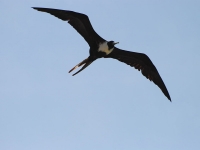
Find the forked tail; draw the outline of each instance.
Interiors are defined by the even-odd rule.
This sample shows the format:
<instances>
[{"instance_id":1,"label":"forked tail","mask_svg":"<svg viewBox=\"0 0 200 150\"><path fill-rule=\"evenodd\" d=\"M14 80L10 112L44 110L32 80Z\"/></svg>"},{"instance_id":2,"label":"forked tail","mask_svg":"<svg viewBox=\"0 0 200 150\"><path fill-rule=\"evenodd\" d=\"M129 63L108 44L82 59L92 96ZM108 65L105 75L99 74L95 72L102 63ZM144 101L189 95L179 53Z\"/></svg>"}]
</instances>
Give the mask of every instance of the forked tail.
<instances>
[{"instance_id":1,"label":"forked tail","mask_svg":"<svg viewBox=\"0 0 200 150\"><path fill-rule=\"evenodd\" d=\"M77 74L83 70L91 64L94 60L90 60L89 57L87 58L78 64L69 71L69 73L76 69L77 68L83 65L84 65L80 70L73 74L73 76Z\"/></svg>"}]
</instances>

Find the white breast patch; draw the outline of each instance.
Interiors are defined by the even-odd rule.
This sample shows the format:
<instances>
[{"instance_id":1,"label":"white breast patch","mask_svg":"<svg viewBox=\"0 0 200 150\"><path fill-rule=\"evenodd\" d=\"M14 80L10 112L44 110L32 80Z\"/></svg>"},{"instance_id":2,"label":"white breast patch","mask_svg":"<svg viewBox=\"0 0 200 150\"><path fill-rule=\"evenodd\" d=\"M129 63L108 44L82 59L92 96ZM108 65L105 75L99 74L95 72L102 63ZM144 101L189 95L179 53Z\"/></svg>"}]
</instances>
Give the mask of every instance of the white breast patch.
<instances>
[{"instance_id":1,"label":"white breast patch","mask_svg":"<svg viewBox=\"0 0 200 150\"><path fill-rule=\"evenodd\" d=\"M101 43L100 42L98 51L106 53L106 55L110 54L113 50L115 48L109 49L108 48L107 42L103 42L105 43Z\"/></svg>"}]
</instances>

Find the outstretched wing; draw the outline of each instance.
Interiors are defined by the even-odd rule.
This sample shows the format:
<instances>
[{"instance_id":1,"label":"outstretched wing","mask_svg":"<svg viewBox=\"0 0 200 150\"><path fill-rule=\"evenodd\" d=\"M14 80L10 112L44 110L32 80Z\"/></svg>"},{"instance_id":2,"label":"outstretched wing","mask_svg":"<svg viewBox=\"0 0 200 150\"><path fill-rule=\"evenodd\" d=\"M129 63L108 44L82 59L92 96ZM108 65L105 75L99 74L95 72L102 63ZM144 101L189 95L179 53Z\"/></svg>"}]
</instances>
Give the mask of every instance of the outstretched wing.
<instances>
[{"instance_id":1,"label":"outstretched wing","mask_svg":"<svg viewBox=\"0 0 200 150\"><path fill-rule=\"evenodd\" d=\"M112 53L110 53L107 57L116 59L129 65L132 67L134 67L140 71L141 69L141 72L145 77L151 81L153 81L162 91L167 98L171 101L171 99L167 89L155 66L154 65L147 55L143 54L144 53L139 53L122 50L115 47Z\"/></svg>"},{"instance_id":2,"label":"outstretched wing","mask_svg":"<svg viewBox=\"0 0 200 150\"><path fill-rule=\"evenodd\" d=\"M68 21L69 24L75 28L78 33L82 35L82 36L87 42L91 47L94 42L97 43L102 42L106 41L105 40L97 34L93 28L87 15L71 11L46 8L33 7L33 9L35 9L39 11L50 13L50 14L55 16L64 21Z\"/></svg>"}]
</instances>

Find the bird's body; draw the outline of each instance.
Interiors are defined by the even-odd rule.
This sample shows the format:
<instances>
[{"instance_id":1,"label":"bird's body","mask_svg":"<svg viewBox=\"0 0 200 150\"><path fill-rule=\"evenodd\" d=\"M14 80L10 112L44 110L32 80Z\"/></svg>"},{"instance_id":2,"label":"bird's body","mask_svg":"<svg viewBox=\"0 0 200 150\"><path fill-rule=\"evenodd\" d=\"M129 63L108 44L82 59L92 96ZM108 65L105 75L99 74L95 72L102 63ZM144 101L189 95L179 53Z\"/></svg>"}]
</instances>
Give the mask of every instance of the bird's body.
<instances>
[{"instance_id":1,"label":"bird's body","mask_svg":"<svg viewBox=\"0 0 200 150\"><path fill-rule=\"evenodd\" d=\"M99 58L111 58L116 59L138 69L140 71L141 69L142 74L148 79L153 82L160 88L167 98L171 101L171 99L166 87L156 68L151 61L148 56L142 53L132 52L119 49L114 46L119 42L109 41L107 41L97 34L93 28L91 24L87 15L71 11L55 9L48 8L44 8L32 7L35 9L39 11L46 12L51 14L58 18L68 22L86 41L90 47L89 53L90 53L89 57L84 60L78 64L69 71L69 73L74 70L78 67L83 66L79 71L72 75L75 75L80 72L88 66L94 61Z\"/></svg>"}]
</instances>

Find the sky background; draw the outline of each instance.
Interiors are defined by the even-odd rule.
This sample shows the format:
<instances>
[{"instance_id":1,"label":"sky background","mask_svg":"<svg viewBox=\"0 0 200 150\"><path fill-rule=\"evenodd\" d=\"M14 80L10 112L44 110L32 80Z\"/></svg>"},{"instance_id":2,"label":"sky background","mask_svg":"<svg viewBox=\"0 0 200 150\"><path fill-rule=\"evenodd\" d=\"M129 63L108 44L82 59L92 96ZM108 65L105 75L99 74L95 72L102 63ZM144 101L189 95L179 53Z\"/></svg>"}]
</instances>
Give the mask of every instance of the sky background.
<instances>
[{"instance_id":1,"label":"sky background","mask_svg":"<svg viewBox=\"0 0 200 150\"><path fill-rule=\"evenodd\" d=\"M17 1L1 0L0 5L0 120L0 150L7 150L127 150L131 149L140 150L200 150L200 144L200 66L200 0L125 0L121 1L107 0L98 1L90 0L21 0ZM67 72L78 63L87 57L89 53L89 47L85 41L68 23L58 19L51 15L34 10L30 7L45 7L77 11L88 15L95 30L105 39L120 42L117 47L126 50L139 52L147 54L154 63L166 85L172 99L172 103L168 100L157 86L148 80L138 71L125 64L113 59L99 59L81 73L75 76Z\"/></svg>"}]
</instances>

